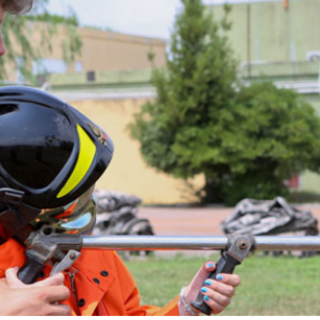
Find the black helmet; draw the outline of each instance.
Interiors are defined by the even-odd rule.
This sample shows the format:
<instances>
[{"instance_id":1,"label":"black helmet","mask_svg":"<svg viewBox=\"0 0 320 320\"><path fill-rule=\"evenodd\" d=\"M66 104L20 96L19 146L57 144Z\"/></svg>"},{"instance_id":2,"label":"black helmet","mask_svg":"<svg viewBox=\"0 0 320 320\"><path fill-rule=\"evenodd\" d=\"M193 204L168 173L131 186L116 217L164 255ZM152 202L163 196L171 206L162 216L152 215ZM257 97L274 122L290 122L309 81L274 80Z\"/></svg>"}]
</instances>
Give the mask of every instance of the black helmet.
<instances>
[{"instance_id":1,"label":"black helmet","mask_svg":"<svg viewBox=\"0 0 320 320\"><path fill-rule=\"evenodd\" d=\"M42 209L57 208L67 206L89 190L104 172L111 160L113 152L113 143L103 130L74 108L46 92L33 88L17 86L0 87L0 225L1 223L0 234L5 225L12 224L13 217L5 210L14 211L20 220L23 215L29 222L37 216ZM38 209L36 214L32 209Z\"/></svg>"}]
</instances>

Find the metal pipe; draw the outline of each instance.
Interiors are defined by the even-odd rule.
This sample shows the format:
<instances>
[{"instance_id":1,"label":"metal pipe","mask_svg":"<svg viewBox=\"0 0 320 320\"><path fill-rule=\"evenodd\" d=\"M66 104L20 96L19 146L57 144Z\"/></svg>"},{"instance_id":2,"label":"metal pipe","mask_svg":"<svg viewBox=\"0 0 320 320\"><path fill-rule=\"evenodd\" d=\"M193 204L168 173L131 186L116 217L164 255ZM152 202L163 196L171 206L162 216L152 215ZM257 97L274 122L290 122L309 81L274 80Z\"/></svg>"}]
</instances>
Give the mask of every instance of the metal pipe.
<instances>
[{"instance_id":1,"label":"metal pipe","mask_svg":"<svg viewBox=\"0 0 320 320\"><path fill-rule=\"evenodd\" d=\"M229 241L227 237L223 236L209 236L205 237L201 236L102 236L83 236L83 248L92 248L120 250L222 250L227 248ZM320 236L258 236L254 238L256 243L255 248L257 250L268 250L277 251L288 250L292 251L297 250L316 251L320 251Z\"/></svg>"}]
</instances>

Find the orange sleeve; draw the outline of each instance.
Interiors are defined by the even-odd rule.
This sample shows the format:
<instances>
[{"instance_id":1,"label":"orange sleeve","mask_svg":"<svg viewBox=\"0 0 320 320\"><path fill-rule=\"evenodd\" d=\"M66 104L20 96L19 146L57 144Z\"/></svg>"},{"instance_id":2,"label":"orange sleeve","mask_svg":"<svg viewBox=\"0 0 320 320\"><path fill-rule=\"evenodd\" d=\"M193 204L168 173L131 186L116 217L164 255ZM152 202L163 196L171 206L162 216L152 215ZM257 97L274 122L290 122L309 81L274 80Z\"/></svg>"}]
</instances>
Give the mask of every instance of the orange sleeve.
<instances>
[{"instance_id":1,"label":"orange sleeve","mask_svg":"<svg viewBox=\"0 0 320 320\"><path fill-rule=\"evenodd\" d=\"M177 304L179 297L177 297L169 303L164 307L162 308L154 306L144 305L146 306L140 306L140 294L138 290L137 286L132 276L127 268L115 252L115 260L119 277L118 278L121 288L126 311L127 315L130 316L179 316L179 313Z\"/></svg>"},{"instance_id":2,"label":"orange sleeve","mask_svg":"<svg viewBox=\"0 0 320 320\"><path fill-rule=\"evenodd\" d=\"M146 315L149 316L179 316L179 312L177 302L178 304L179 296L177 296L177 297L165 306L162 308L151 306L142 306L143 309L146 310Z\"/></svg>"}]
</instances>

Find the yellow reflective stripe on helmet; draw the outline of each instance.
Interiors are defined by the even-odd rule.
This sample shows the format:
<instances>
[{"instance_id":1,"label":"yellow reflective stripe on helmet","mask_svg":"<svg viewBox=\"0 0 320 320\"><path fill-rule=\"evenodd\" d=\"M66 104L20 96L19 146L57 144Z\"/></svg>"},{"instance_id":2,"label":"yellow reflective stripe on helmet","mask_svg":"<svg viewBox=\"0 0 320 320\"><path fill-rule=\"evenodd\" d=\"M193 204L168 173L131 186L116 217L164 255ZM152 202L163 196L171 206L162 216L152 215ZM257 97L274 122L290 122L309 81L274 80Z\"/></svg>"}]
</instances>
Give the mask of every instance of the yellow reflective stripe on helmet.
<instances>
[{"instance_id":1,"label":"yellow reflective stripe on helmet","mask_svg":"<svg viewBox=\"0 0 320 320\"><path fill-rule=\"evenodd\" d=\"M69 179L56 198L62 198L73 190L82 180L86 174L89 170L94 159L96 152L96 146L81 126L77 124L77 131L79 136L80 144L79 156L75 167Z\"/></svg>"}]
</instances>

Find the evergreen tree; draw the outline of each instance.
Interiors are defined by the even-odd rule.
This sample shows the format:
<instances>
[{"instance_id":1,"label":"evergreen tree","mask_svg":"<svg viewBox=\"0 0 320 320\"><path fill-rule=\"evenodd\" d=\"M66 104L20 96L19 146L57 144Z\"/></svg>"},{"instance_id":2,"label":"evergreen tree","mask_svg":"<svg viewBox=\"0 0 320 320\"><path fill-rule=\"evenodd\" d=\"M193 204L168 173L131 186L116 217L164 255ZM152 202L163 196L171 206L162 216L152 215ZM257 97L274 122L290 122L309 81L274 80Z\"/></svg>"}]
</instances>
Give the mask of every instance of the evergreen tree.
<instances>
[{"instance_id":1,"label":"evergreen tree","mask_svg":"<svg viewBox=\"0 0 320 320\"><path fill-rule=\"evenodd\" d=\"M136 115L135 123L130 126L133 137L140 141L142 154L148 165L157 168L166 173L172 174L176 177L187 179L201 173L205 174L208 184L225 172L225 157L220 151L223 140L223 134L233 116L230 110L235 93L233 88L236 81L236 62L233 58L225 36L221 36L219 32L227 31L230 27L226 18L220 24L214 21L211 16L205 14L205 7L200 0L183 0L184 10L177 18L172 36L170 50L167 61L167 67L165 71L156 70L153 75L153 83L157 90L157 99L144 105L140 113ZM226 13L230 11L230 6L225 6Z\"/></svg>"},{"instance_id":2,"label":"evergreen tree","mask_svg":"<svg viewBox=\"0 0 320 320\"><path fill-rule=\"evenodd\" d=\"M237 63L228 44L226 33L231 26L227 19L230 7L225 5L225 18L219 23L205 13L205 7L200 0L183 0L184 10L177 18L172 36L166 71L155 70L153 76L153 83L157 91L157 98L143 106L140 112L135 115L135 121L129 126L132 136L140 142L142 155L148 165L176 177L186 179L191 178L198 174L204 174L206 182L202 199L207 202L224 202L233 203L245 197L261 198L270 197L282 194L286 189L282 181L307 168L319 169L320 161L316 162L320 140L319 121L315 116L313 110L303 102L297 94L284 90L278 90L271 84L255 85L251 88L241 88L237 81ZM303 149L307 154L302 154Z\"/></svg>"}]
</instances>

